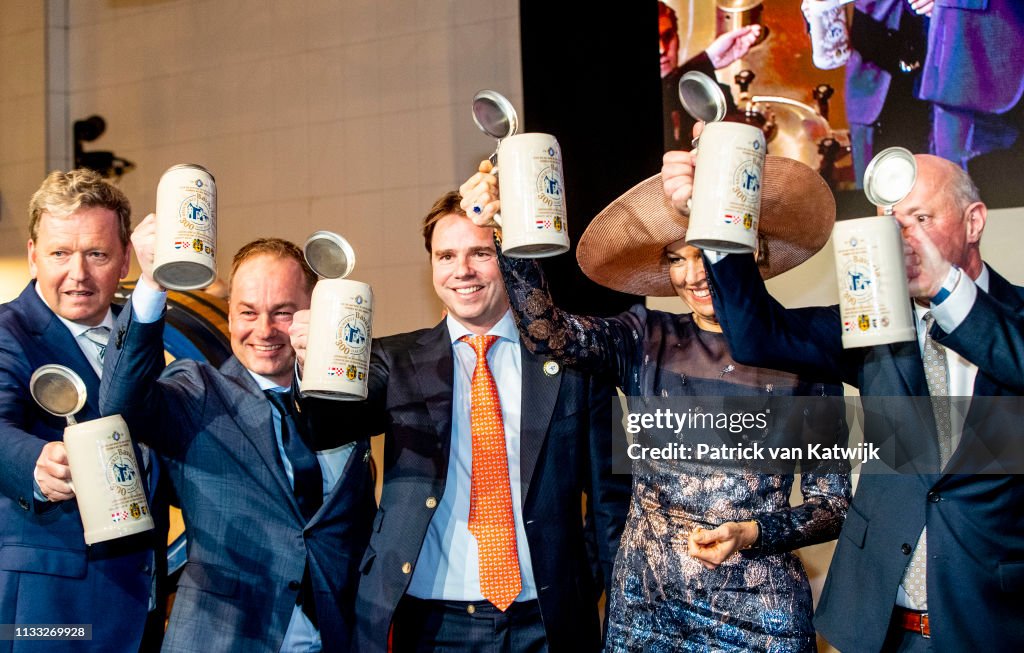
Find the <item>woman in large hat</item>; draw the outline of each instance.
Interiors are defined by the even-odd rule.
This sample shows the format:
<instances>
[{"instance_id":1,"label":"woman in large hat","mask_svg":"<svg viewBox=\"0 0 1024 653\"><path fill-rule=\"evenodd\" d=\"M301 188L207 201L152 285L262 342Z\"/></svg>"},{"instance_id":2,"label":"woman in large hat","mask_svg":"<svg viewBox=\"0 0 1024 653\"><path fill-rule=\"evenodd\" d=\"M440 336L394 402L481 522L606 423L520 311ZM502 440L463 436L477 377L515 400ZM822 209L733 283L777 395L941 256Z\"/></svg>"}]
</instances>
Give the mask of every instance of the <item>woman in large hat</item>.
<instances>
[{"instance_id":1,"label":"woman in large hat","mask_svg":"<svg viewBox=\"0 0 1024 653\"><path fill-rule=\"evenodd\" d=\"M608 615L607 651L814 651L811 592L803 566L793 550L837 537L850 501L850 481L846 464L801 474L802 505L789 504L794 475L749 469L724 469L684 462L635 464L633 500L616 562ZM568 314L554 305L539 266L531 260L499 257L508 293L524 343L532 350L593 372L612 374L632 405L654 397L807 396L842 393L841 388L779 371L750 367L734 362L715 316L701 251L684 242L688 219L673 208L658 174L619 197L593 220L580 240L577 255L581 268L593 281L615 290L645 296L680 296L693 313L672 314L637 306L617 316L605 319ZM760 265L766 279L800 264L825 244L835 217L835 201L818 174L796 161L769 156L766 164L760 227ZM491 227L499 204L497 182L486 164L462 186L463 208L478 225ZM845 423L834 409L831 418L814 422L845 438ZM665 166L691 165L690 153L669 153Z\"/></svg>"}]
</instances>

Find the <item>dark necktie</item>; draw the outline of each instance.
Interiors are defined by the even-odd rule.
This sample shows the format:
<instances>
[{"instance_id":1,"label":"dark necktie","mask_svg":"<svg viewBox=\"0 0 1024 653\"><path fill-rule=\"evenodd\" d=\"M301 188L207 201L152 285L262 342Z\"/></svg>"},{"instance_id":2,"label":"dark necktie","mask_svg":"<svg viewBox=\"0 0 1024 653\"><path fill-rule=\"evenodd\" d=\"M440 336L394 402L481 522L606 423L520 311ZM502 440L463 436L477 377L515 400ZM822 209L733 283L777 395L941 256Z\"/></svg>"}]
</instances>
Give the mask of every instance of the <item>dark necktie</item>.
<instances>
[{"instance_id":1,"label":"dark necktie","mask_svg":"<svg viewBox=\"0 0 1024 653\"><path fill-rule=\"evenodd\" d=\"M264 393L277 410L281 418L281 438L284 450L293 468L293 490L301 511L307 521L312 518L322 504L323 490L322 472L316 456L303 439L292 410L291 392L276 392L268 389Z\"/></svg>"},{"instance_id":2,"label":"dark necktie","mask_svg":"<svg viewBox=\"0 0 1024 653\"><path fill-rule=\"evenodd\" d=\"M323 496L322 481L322 471L315 455L303 439L292 409L293 403L290 391L282 392L267 390L263 392L281 416L281 438L284 450L292 465L293 477L293 491L306 522L310 520L322 504ZM318 623L315 606L314 594L307 560L297 602L315 627Z\"/></svg>"}]
</instances>

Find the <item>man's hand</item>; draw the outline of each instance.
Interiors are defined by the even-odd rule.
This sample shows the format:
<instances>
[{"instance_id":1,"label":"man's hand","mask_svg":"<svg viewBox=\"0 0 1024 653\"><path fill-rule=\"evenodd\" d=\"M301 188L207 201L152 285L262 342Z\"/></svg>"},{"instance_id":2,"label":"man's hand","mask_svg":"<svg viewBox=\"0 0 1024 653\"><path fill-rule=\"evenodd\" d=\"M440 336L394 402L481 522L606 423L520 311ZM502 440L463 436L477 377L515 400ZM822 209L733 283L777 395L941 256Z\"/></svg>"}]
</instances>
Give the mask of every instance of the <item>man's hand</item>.
<instances>
[{"instance_id":1,"label":"man's hand","mask_svg":"<svg viewBox=\"0 0 1024 653\"><path fill-rule=\"evenodd\" d=\"M499 190L497 177L491 173L493 167L488 159L480 162L479 171L460 186L459 191L463 199L460 205L467 215L478 227L501 227L494 219L500 208Z\"/></svg>"},{"instance_id":2,"label":"man's hand","mask_svg":"<svg viewBox=\"0 0 1024 653\"><path fill-rule=\"evenodd\" d=\"M896 217L901 227L903 235L906 272L911 297L925 299L929 299L939 293L951 267L951 263L945 259L926 231L914 216L897 216Z\"/></svg>"},{"instance_id":3,"label":"man's hand","mask_svg":"<svg viewBox=\"0 0 1024 653\"><path fill-rule=\"evenodd\" d=\"M930 17L934 7L934 0L907 0L908 4L913 11L919 15L927 16Z\"/></svg>"},{"instance_id":4,"label":"man's hand","mask_svg":"<svg viewBox=\"0 0 1024 653\"><path fill-rule=\"evenodd\" d=\"M76 496L70 483L71 479L71 474L64 442L54 441L46 444L43 448L34 468L34 478L44 496L51 502L70 500Z\"/></svg>"},{"instance_id":5,"label":"man's hand","mask_svg":"<svg viewBox=\"0 0 1024 653\"><path fill-rule=\"evenodd\" d=\"M754 545L760 532L756 522L748 521L745 522L727 522L711 530L706 530L698 526L691 533L688 540L688 552L691 557L698 559L705 568L710 569L715 568L739 550Z\"/></svg>"},{"instance_id":6,"label":"man's hand","mask_svg":"<svg viewBox=\"0 0 1024 653\"><path fill-rule=\"evenodd\" d=\"M158 291L165 290L153 279L153 273L156 242L156 215L151 213L136 227L131 236L131 241L142 271L139 281Z\"/></svg>"},{"instance_id":7,"label":"man's hand","mask_svg":"<svg viewBox=\"0 0 1024 653\"><path fill-rule=\"evenodd\" d=\"M293 314L291 324L289 328L289 334L292 346L295 351L299 374L301 377L307 347L310 317L310 310L306 309L297 311Z\"/></svg>"},{"instance_id":8,"label":"man's hand","mask_svg":"<svg viewBox=\"0 0 1024 653\"><path fill-rule=\"evenodd\" d=\"M746 55L749 50L759 36L761 31L760 25L749 25L732 30L717 37L705 50L715 69L721 69Z\"/></svg>"}]
</instances>

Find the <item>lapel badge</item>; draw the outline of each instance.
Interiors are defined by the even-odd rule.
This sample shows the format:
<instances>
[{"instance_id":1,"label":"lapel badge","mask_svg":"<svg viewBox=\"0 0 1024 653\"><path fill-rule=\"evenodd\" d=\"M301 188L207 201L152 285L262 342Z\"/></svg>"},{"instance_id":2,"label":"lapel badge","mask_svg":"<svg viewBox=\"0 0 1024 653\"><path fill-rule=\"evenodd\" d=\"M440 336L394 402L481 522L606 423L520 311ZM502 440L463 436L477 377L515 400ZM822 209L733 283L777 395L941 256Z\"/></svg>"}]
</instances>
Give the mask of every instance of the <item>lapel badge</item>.
<instances>
[{"instance_id":1,"label":"lapel badge","mask_svg":"<svg viewBox=\"0 0 1024 653\"><path fill-rule=\"evenodd\" d=\"M549 360L544 363L543 368L544 373L548 376L554 376L558 374L560 370L560 366L557 362L552 360Z\"/></svg>"}]
</instances>

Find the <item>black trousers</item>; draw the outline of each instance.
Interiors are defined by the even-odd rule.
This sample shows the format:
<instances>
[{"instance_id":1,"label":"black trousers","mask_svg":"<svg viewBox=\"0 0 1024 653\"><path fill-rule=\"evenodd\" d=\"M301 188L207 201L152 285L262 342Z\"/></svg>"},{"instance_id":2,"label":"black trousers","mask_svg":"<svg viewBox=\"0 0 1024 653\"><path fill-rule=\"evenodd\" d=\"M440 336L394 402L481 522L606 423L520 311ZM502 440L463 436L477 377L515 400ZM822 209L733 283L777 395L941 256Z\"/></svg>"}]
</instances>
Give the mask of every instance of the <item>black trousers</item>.
<instances>
[{"instance_id":1,"label":"black trousers","mask_svg":"<svg viewBox=\"0 0 1024 653\"><path fill-rule=\"evenodd\" d=\"M400 603L393 619L392 636L392 653L426 653L430 652L459 653L546 653L548 649L539 604L536 600L513 604L503 613L487 601L469 602L422 600L405 595Z\"/></svg>"}]
</instances>

